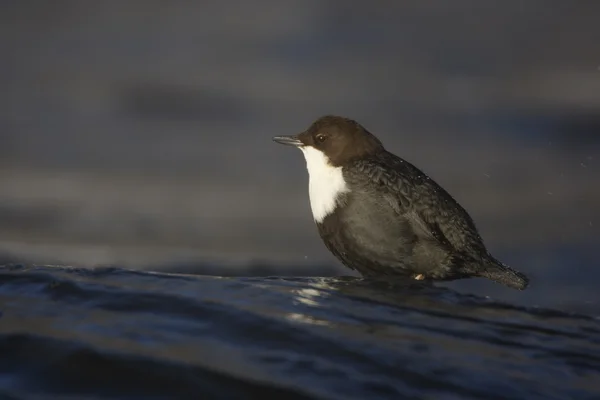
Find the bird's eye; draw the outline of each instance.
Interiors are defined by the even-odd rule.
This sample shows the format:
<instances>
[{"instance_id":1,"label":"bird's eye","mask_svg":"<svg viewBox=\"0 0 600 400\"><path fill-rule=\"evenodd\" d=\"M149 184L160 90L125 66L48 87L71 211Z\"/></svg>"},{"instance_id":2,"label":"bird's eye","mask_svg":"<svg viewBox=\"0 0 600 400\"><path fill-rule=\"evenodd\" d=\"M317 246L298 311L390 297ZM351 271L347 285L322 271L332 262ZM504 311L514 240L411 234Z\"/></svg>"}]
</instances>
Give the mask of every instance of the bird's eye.
<instances>
[{"instance_id":1,"label":"bird's eye","mask_svg":"<svg viewBox=\"0 0 600 400\"><path fill-rule=\"evenodd\" d=\"M316 138L319 143L325 142L324 141L326 140L326 136L322 134L319 135L318 134Z\"/></svg>"}]
</instances>

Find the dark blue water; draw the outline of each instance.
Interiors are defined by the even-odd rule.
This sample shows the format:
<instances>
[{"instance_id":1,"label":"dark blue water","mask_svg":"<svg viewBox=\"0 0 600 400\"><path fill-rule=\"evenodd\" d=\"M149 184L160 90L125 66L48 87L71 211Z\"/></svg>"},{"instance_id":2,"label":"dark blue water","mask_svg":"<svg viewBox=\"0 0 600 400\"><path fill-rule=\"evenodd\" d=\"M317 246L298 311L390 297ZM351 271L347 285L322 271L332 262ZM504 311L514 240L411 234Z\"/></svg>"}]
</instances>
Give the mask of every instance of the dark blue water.
<instances>
[{"instance_id":1,"label":"dark blue water","mask_svg":"<svg viewBox=\"0 0 600 400\"><path fill-rule=\"evenodd\" d=\"M113 268L87 269L46 266L8 266L0 268L0 399L250 399L273 395L277 398L372 399L600 399L600 319L546 309L517 307L418 283L368 282L348 277L306 278L239 278L140 272Z\"/></svg>"}]
</instances>

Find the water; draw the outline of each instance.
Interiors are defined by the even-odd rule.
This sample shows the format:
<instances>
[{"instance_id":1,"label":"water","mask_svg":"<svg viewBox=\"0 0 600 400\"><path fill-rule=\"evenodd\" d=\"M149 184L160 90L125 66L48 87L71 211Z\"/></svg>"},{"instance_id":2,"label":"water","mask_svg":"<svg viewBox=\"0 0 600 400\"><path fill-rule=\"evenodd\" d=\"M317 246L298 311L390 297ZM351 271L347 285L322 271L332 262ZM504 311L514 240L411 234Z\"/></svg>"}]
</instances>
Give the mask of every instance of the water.
<instances>
[{"instance_id":1,"label":"water","mask_svg":"<svg viewBox=\"0 0 600 400\"><path fill-rule=\"evenodd\" d=\"M213 399L245 399L274 395L278 398L367 399L600 399L600 321L594 317L546 309L521 307L418 283L367 282L353 277L299 278L269 277L223 277L145 272L113 268L83 268L11 265L0 268L0 399Z\"/></svg>"}]
</instances>

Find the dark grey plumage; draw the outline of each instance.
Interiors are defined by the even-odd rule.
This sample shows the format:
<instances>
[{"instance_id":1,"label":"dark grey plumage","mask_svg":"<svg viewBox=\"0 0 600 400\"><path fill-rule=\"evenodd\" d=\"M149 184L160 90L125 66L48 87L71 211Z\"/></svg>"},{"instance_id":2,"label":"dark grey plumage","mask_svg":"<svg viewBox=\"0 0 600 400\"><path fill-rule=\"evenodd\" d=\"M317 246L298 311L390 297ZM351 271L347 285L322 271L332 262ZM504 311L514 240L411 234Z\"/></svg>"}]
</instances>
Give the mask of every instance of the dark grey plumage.
<instances>
[{"instance_id":1,"label":"dark grey plumage","mask_svg":"<svg viewBox=\"0 0 600 400\"><path fill-rule=\"evenodd\" d=\"M349 190L339 196L334 210L317 223L318 231L326 246L342 263L366 276L402 275L433 280L451 280L470 277L484 277L517 289L526 289L529 278L500 262L489 253L472 219L451 195L415 166L385 150L380 141L357 122L342 117L328 116L319 119L305 132L294 137L301 143L297 146L312 146L326 154L332 166L341 166L344 180Z\"/></svg>"}]
</instances>

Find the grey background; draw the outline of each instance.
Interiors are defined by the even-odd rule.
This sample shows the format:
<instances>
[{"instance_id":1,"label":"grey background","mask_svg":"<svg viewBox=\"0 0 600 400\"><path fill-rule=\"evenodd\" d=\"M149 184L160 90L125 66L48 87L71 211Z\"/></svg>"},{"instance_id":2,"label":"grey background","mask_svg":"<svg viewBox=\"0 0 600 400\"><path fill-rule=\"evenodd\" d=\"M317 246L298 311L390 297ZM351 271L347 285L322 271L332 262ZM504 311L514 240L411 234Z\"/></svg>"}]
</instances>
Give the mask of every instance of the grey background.
<instances>
[{"instance_id":1,"label":"grey background","mask_svg":"<svg viewBox=\"0 0 600 400\"><path fill-rule=\"evenodd\" d=\"M310 216L305 165L300 152L273 144L271 136L299 132L321 115L333 113L355 118L382 139L388 149L420 167L454 195L473 216L490 248L499 258L532 276L532 288L522 294L479 280L460 282L451 286L524 304L600 311L597 289L600 274L597 250L599 244L600 52L600 1L381 1L369 2L318 0L278 1L12 1L0 4L0 250L6 259L88 266L112 264L145 269L161 269L177 265L207 264L245 274L250 263L272 264L278 273L326 273L347 273L322 246Z\"/></svg>"}]
</instances>

